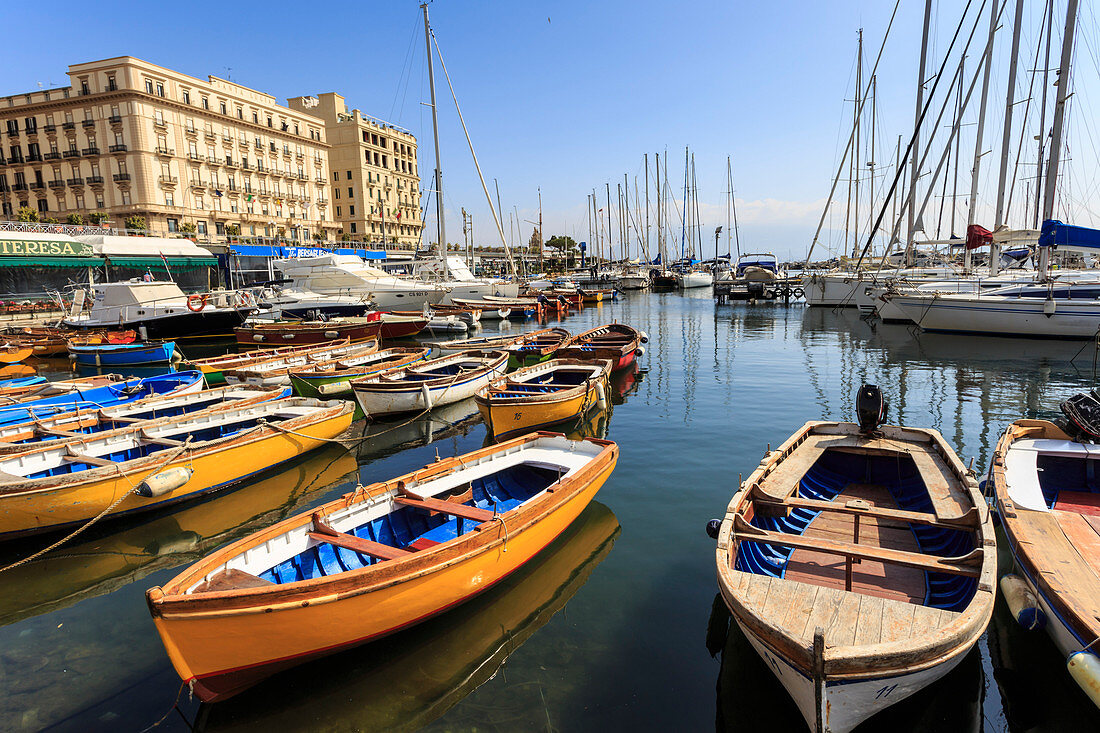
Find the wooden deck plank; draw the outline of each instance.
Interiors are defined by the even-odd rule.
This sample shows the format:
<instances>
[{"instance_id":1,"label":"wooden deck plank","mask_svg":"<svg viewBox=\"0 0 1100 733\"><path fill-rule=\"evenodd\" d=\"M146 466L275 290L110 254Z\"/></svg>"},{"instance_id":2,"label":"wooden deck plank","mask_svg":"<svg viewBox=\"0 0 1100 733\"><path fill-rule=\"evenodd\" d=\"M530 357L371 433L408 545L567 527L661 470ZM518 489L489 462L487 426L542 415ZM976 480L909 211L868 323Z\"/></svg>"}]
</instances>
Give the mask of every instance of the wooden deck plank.
<instances>
[{"instance_id":1,"label":"wooden deck plank","mask_svg":"<svg viewBox=\"0 0 1100 733\"><path fill-rule=\"evenodd\" d=\"M941 457L931 452L919 451L911 451L910 455L914 461L921 475L933 504L934 512L939 519L948 519L962 517L971 508L972 504L953 473Z\"/></svg>"},{"instance_id":2,"label":"wooden deck plank","mask_svg":"<svg viewBox=\"0 0 1100 733\"><path fill-rule=\"evenodd\" d=\"M803 583L789 583L791 596L786 615L782 618L781 626L789 630L792 636L796 637L806 634L805 628L820 589L814 585ZM808 632L812 637L813 630Z\"/></svg>"},{"instance_id":3,"label":"wooden deck plank","mask_svg":"<svg viewBox=\"0 0 1100 733\"><path fill-rule=\"evenodd\" d=\"M889 602L885 602L882 608L880 632L880 641L885 642L908 639L912 636L913 622L918 606L916 602L903 604Z\"/></svg>"},{"instance_id":4,"label":"wooden deck plank","mask_svg":"<svg viewBox=\"0 0 1100 733\"><path fill-rule=\"evenodd\" d=\"M857 623L859 618L862 595L844 592L840 594L840 603L831 623L826 629L825 639L827 644L834 647L841 646L851 646L855 641Z\"/></svg>"},{"instance_id":5,"label":"wooden deck plank","mask_svg":"<svg viewBox=\"0 0 1100 733\"><path fill-rule=\"evenodd\" d=\"M840 591L821 589L815 599L814 605L807 621L803 635L803 640L812 639L816 627L827 629L831 626L841 603L842 596L851 595ZM830 643L830 637L826 635L826 641Z\"/></svg>"},{"instance_id":6,"label":"wooden deck plank","mask_svg":"<svg viewBox=\"0 0 1100 733\"><path fill-rule=\"evenodd\" d=\"M870 595L861 595L861 602L858 619L856 625L854 643L858 645L868 645L878 643L881 638L882 620L884 603L882 598Z\"/></svg>"},{"instance_id":7,"label":"wooden deck plank","mask_svg":"<svg viewBox=\"0 0 1100 733\"><path fill-rule=\"evenodd\" d=\"M1066 537L1082 559L1092 568L1094 574L1100 576L1100 535L1086 517L1072 512L1055 510L1051 512L1056 518L1059 525Z\"/></svg>"},{"instance_id":8,"label":"wooden deck plank","mask_svg":"<svg viewBox=\"0 0 1100 733\"><path fill-rule=\"evenodd\" d=\"M950 620L955 614L940 609L921 606L915 606L916 610L910 634L914 637L931 634L946 625L945 621Z\"/></svg>"}]
</instances>

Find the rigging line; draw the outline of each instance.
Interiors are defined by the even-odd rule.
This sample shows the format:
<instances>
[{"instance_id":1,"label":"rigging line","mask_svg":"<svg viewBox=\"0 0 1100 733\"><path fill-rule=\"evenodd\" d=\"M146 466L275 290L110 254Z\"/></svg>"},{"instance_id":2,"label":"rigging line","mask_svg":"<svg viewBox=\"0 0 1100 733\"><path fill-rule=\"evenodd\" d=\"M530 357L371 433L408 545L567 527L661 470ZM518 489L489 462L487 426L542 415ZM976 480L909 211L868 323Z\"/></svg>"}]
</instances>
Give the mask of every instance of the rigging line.
<instances>
[{"instance_id":1,"label":"rigging line","mask_svg":"<svg viewBox=\"0 0 1100 733\"><path fill-rule=\"evenodd\" d=\"M821 230L831 205L834 194L844 167L844 163L847 159L848 152L852 146L856 130L853 126L842 158L828 196L815 233L806 257L805 262L809 262L815 245L820 235ZM875 76L900 4L900 0L896 0L883 40L870 73L870 79ZM865 93L857 113L857 117L861 114L868 95ZM968 0L968 7L973 0Z\"/></svg>"},{"instance_id":2,"label":"rigging line","mask_svg":"<svg viewBox=\"0 0 1100 733\"><path fill-rule=\"evenodd\" d=\"M1020 160L1024 142L1027 137L1027 132L1039 60L1039 55L1043 45L1041 41L1046 24L1047 14L1043 11L1041 25L1037 35L1035 55L1032 65L1032 70L1021 128L1019 143L1017 149L1006 205L1006 212L1010 210L1016 183L1019 173ZM1025 200L1024 222L1026 227L1027 213L1026 207L1029 202Z\"/></svg>"},{"instance_id":3,"label":"rigging line","mask_svg":"<svg viewBox=\"0 0 1100 733\"><path fill-rule=\"evenodd\" d=\"M922 110L906 150L902 157L903 162L907 161L919 135L924 120L934 98L937 89L943 77L943 73L951 56L952 51L963 28L973 0L968 0L939 70L936 75L929 97ZM886 205L885 200L874 225L868 235L868 240L854 269L858 269L865 257L873 241L874 236L877 231L886 212ZM899 169L887 195L887 200L892 197L902 175L903 171ZM974 28L971 32L971 39L981 19L981 12L988 0L984 0L976 16ZM912 200L914 192L910 190L908 200Z\"/></svg>"},{"instance_id":4,"label":"rigging line","mask_svg":"<svg viewBox=\"0 0 1100 733\"><path fill-rule=\"evenodd\" d=\"M394 97L391 107L389 118L393 120L397 104L397 98L401 91L403 78L405 85L405 93L407 93L409 83L412 75L411 63L411 58L419 24L419 18L414 16L414 21L401 72L394 93ZM402 108L404 108L405 99L405 95L402 93Z\"/></svg>"}]
</instances>

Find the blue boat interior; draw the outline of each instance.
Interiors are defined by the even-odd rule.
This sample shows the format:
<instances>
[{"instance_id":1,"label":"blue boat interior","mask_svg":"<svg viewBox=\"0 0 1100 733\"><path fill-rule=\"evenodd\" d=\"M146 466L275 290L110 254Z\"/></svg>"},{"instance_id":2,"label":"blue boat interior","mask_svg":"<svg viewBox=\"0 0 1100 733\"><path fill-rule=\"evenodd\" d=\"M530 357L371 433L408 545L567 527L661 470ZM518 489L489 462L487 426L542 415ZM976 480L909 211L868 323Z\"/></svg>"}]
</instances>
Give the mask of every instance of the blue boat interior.
<instances>
[{"instance_id":1,"label":"blue boat interior","mask_svg":"<svg viewBox=\"0 0 1100 733\"><path fill-rule=\"evenodd\" d=\"M347 533L359 538L398 548L414 550L450 540L473 531L480 522L439 513L433 513L417 507L403 506L389 513L354 528ZM558 480L559 474L555 470L524 464L520 464L474 480L470 488L472 495L464 504L503 514L517 507ZM277 584L293 582L342 573L385 561L350 549L321 542L258 575L263 579Z\"/></svg>"},{"instance_id":2,"label":"blue boat interior","mask_svg":"<svg viewBox=\"0 0 1100 733\"><path fill-rule=\"evenodd\" d=\"M1037 457L1036 464L1038 479L1043 496L1048 508L1054 508L1059 499L1083 503L1089 499L1100 499L1100 460L1087 458L1083 455L1079 457L1048 455L1040 453Z\"/></svg>"},{"instance_id":3,"label":"blue boat interior","mask_svg":"<svg viewBox=\"0 0 1100 733\"><path fill-rule=\"evenodd\" d=\"M279 418L272 414L253 414L242 416L242 420L215 425L205 426L198 429L181 429L180 433L158 435L158 437L181 441L191 437L192 443L196 443L230 437L259 425L261 417L268 423L276 422ZM170 448L171 446L144 443L136 446L95 457L116 462L122 462L142 458ZM73 474L96 468L98 466L78 461L64 461L58 466L25 475L29 479Z\"/></svg>"},{"instance_id":4,"label":"blue boat interior","mask_svg":"<svg viewBox=\"0 0 1100 733\"><path fill-rule=\"evenodd\" d=\"M172 392L202 379L202 374L197 371L187 371L155 376L69 392L11 405L0 409L0 424L18 423L51 416L87 407L104 407L117 405Z\"/></svg>"},{"instance_id":5,"label":"blue boat interior","mask_svg":"<svg viewBox=\"0 0 1100 733\"><path fill-rule=\"evenodd\" d=\"M401 377L399 381L408 382L415 382L428 381L448 376L456 376L470 371L481 364L475 362L461 361L413 371L406 371Z\"/></svg>"},{"instance_id":6,"label":"blue boat interior","mask_svg":"<svg viewBox=\"0 0 1100 733\"><path fill-rule=\"evenodd\" d=\"M535 386L548 384L576 386L583 384L592 376L592 371L583 369L572 369L560 368L552 371L541 374L533 378L520 383L516 383L517 386L521 384Z\"/></svg>"},{"instance_id":7,"label":"blue boat interior","mask_svg":"<svg viewBox=\"0 0 1100 733\"><path fill-rule=\"evenodd\" d=\"M869 484L885 487L899 509L918 512L933 513L933 504L913 459L904 453L895 456L869 455L839 450L826 450L800 480L796 495L801 498L833 502L849 484ZM977 578L924 570L926 590L922 605L959 612L966 607L977 589ZM943 527L903 522L909 528L921 553L946 557L965 555L975 548L975 536L971 532ZM740 543L735 566L740 571L780 578L784 577L794 549L758 542L745 541ZM765 516L755 511L749 524L766 530L803 536L821 512L800 507L792 509L786 517Z\"/></svg>"}]
</instances>

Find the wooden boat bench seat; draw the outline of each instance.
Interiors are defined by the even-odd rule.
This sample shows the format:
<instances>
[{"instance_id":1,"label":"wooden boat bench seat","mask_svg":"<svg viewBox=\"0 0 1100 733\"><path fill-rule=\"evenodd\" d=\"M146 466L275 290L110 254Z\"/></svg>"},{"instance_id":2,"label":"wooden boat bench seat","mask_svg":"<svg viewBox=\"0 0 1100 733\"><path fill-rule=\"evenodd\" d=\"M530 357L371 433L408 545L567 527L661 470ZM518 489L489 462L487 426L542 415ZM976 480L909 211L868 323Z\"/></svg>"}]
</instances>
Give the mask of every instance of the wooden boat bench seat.
<instances>
[{"instance_id":1,"label":"wooden boat bench seat","mask_svg":"<svg viewBox=\"0 0 1100 733\"><path fill-rule=\"evenodd\" d=\"M792 509L803 508L817 512L828 511L908 523L955 529L966 529L976 527L979 522L979 513L977 507L973 507L965 514L957 518L940 519L933 513L910 511L875 505L863 500L827 501L801 498L793 496L781 502L774 501L769 498L753 498L754 509L770 516L784 516ZM845 497L843 493L837 498Z\"/></svg>"},{"instance_id":2,"label":"wooden boat bench seat","mask_svg":"<svg viewBox=\"0 0 1100 733\"><path fill-rule=\"evenodd\" d=\"M481 522L491 521L496 515L492 511L454 502L429 498L416 498L407 495L395 497L394 501L399 504L410 506Z\"/></svg>"},{"instance_id":3,"label":"wooden boat bench seat","mask_svg":"<svg viewBox=\"0 0 1100 733\"><path fill-rule=\"evenodd\" d=\"M778 634L786 636L807 650L812 649L815 627L824 628L826 645L831 648L868 644L918 641L930 637L959 618L961 613L903 601L866 595L841 589L734 570L733 574L744 606ZM827 669L830 656L826 654Z\"/></svg>"},{"instance_id":4,"label":"wooden boat bench seat","mask_svg":"<svg viewBox=\"0 0 1100 733\"><path fill-rule=\"evenodd\" d=\"M956 557L947 557L832 540L821 537L810 537L761 529L751 525L741 514L735 514L733 534L738 541L751 541L798 549L805 549L859 559L875 560L879 562L917 568L922 570L974 577L980 576L983 554L982 548L976 548L964 556Z\"/></svg>"},{"instance_id":5,"label":"wooden boat bench seat","mask_svg":"<svg viewBox=\"0 0 1100 733\"><path fill-rule=\"evenodd\" d=\"M960 519L972 506L968 497L957 488L950 469L941 457L928 452L904 450L904 445L893 440L855 436L812 433L800 444L763 479L755 489L771 500L782 501L795 495L801 479L828 449L842 449L872 452L904 453L912 458L924 482L933 505L933 511L938 519Z\"/></svg>"},{"instance_id":6,"label":"wooden boat bench seat","mask_svg":"<svg viewBox=\"0 0 1100 733\"><path fill-rule=\"evenodd\" d=\"M309 532L308 536L315 541L322 542L384 560L394 560L413 554L408 550L394 547L337 531L327 524L319 514L314 513L312 520L314 531Z\"/></svg>"},{"instance_id":7,"label":"wooden boat bench seat","mask_svg":"<svg viewBox=\"0 0 1100 733\"><path fill-rule=\"evenodd\" d=\"M245 571L233 568L229 568L215 574L205 581L194 588L192 592L197 593L237 590L251 588L273 586L272 582L251 574Z\"/></svg>"}]
</instances>

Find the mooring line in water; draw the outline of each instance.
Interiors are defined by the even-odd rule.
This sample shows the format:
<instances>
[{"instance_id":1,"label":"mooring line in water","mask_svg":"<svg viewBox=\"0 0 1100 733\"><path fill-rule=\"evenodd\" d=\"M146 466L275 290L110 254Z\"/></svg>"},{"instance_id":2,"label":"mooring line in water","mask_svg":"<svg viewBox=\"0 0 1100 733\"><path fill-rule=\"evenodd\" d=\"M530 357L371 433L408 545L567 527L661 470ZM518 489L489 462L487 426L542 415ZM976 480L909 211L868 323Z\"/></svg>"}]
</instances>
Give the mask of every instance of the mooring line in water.
<instances>
[{"instance_id":1,"label":"mooring line in water","mask_svg":"<svg viewBox=\"0 0 1100 733\"><path fill-rule=\"evenodd\" d=\"M19 561L0 568L0 574L38 559L49 552L75 538L112 511L128 497L137 493L141 483L157 473L162 468L173 461L183 452L188 450L192 438L189 436L183 445L168 452L165 458L146 473L142 480L135 485L116 463L115 467L121 477L130 484L131 489L125 492L107 507L94 517L65 537L37 552Z\"/></svg>"},{"instance_id":2,"label":"mooring line in water","mask_svg":"<svg viewBox=\"0 0 1100 733\"><path fill-rule=\"evenodd\" d=\"M171 706L161 718L151 725L141 730L140 733L147 733L151 730L160 726L174 710L178 710L178 703L183 690L188 683L182 681ZM184 716L184 721L190 729L194 729Z\"/></svg>"}]
</instances>

